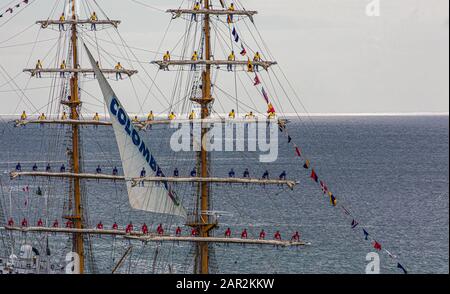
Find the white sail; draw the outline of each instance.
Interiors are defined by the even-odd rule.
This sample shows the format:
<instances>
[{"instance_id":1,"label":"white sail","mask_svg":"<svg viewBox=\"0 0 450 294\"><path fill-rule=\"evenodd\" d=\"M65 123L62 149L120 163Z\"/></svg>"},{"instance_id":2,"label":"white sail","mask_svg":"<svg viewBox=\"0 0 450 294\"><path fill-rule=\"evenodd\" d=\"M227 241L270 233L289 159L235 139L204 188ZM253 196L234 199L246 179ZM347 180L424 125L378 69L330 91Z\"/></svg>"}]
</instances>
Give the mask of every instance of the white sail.
<instances>
[{"instance_id":1,"label":"white sail","mask_svg":"<svg viewBox=\"0 0 450 294\"><path fill-rule=\"evenodd\" d=\"M120 102L110 85L107 81L87 47L85 46L87 52L103 94L111 119L123 166L124 176L128 179L140 177L144 168L147 176L159 176L166 177L149 149L145 144L139 133L134 127L129 116ZM145 211L174 215L185 217L187 214L172 186L168 182L154 183L147 183L133 187L130 181L127 181L127 187L129 199L132 208Z\"/></svg>"}]
</instances>

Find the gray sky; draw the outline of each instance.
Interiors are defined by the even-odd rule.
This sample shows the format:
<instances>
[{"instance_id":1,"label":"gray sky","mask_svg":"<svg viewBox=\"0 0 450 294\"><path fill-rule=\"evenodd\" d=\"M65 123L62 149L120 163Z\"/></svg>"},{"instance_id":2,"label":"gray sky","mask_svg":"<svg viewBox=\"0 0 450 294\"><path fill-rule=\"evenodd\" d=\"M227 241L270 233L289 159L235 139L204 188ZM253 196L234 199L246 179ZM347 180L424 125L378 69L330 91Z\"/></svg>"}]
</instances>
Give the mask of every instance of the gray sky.
<instances>
[{"instance_id":1,"label":"gray sky","mask_svg":"<svg viewBox=\"0 0 450 294\"><path fill-rule=\"evenodd\" d=\"M381 7L380 16L370 17L366 15L366 6L372 0L240 0L250 10L259 10L255 22L269 48L299 95L307 110L312 113L365 113L448 112L449 108L449 31L449 0L380 0ZM4 41L32 24L36 19L47 19L54 4L55 0L39 0L4 26L10 15L0 21L0 63L8 72L9 76L15 76L26 66L33 67L36 59L43 58L55 41L39 43L32 52L33 45L14 47L7 46L35 41L39 30L38 25L8 42ZM111 19L119 19L124 22L118 29L128 45L157 51L170 20L170 15L137 4L130 0L97 0ZM10 85L5 85L4 73L0 69L0 113L18 113L23 109L35 113L35 109L52 112L49 108L41 108L49 103L49 89L27 90L23 102L19 104L21 93L12 92ZM135 78L136 93L127 80L121 84L113 82L113 86L124 102L129 112L163 111L167 105L159 100L157 90L145 100L148 90ZM146 73L138 65L133 64L140 72L140 78L149 85L158 70L147 62L155 58L155 54L143 51L135 51L137 58L148 63L143 65ZM174 20L169 33L159 51L172 48L182 33L183 20ZM158 73L157 84L169 100L172 94L174 73ZM98 102L101 98L95 83L90 82L85 85L96 99L85 95L84 99L92 104L85 105L88 110L104 112ZM17 78L17 85L30 89L50 85L50 79L30 80L25 73ZM138 0L160 9L177 8L183 0ZM58 37L57 31L41 30L39 40ZM280 105L286 105L285 112L289 112L289 104L284 96L271 93ZM221 73L220 78L226 84L234 80L234 76ZM233 108L233 103L223 98L223 109ZM118 50L115 45L104 43L104 48ZM260 108L264 111L260 98L253 97ZM303 112L301 105L295 102L296 111ZM0 0L0 8L11 1ZM107 34L99 32L103 39L108 39ZM27 102L27 98L33 101L34 108ZM51 16L58 17L60 9ZM50 63L54 55L45 59ZM257 96L257 92L251 92L250 96ZM246 94L239 99L248 99ZM240 30L245 31L245 27L241 25ZM244 32L242 36L251 36Z\"/></svg>"}]
</instances>

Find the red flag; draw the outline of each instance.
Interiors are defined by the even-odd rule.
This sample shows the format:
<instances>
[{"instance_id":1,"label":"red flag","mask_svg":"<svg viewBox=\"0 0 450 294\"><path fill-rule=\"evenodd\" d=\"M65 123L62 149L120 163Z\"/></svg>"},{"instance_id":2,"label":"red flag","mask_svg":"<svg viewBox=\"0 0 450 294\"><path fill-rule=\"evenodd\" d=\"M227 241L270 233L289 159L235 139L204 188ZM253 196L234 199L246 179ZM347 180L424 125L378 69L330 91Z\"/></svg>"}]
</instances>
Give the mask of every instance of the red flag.
<instances>
[{"instance_id":1,"label":"red flag","mask_svg":"<svg viewBox=\"0 0 450 294\"><path fill-rule=\"evenodd\" d=\"M260 84L261 84L261 82L259 77L256 73L254 80L254 86L256 86Z\"/></svg>"},{"instance_id":2,"label":"red flag","mask_svg":"<svg viewBox=\"0 0 450 294\"><path fill-rule=\"evenodd\" d=\"M295 149L297 156L299 157L303 156L301 154L301 151L299 147L297 146L296 145Z\"/></svg>"},{"instance_id":3,"label":"red flag","mask_svg":"<svg viewBox=\"0 0 450 294\"><path fill-rule=\"evenodd\" d=\"M381 251L382 247L381 244L376 241L374 241L373 246L376 250Z\"/></svg>"},{"instance_id":4,"label":"red flag","mask_svg":"<svg viewBox=\"0 0 450 294\"><path fill-rule=\"evenodd\" d=\"M328 191L328 188L326 184L322 181L320 181L320 184L323 192L325 195Z\"/></svg>"},{"instance_id":5,"label":"red flag","mask_svg":"<svg viewBox=\"0 0 450 294\"><path fill-rule=\"evenodd\" d=\"M239 53L243 56L244 56L248 53L247 52L243 44L241 44L242 51Z\"/></svg>"},{"instance_id":6,"label":"red flag","mask_svg":"<svg viewBox=\"0 0 450 294\"><path fill-rule=\"evenodd\" d=\"M314 170L313 168L310 178L311 177L315 182L319 182L317 181L319 180L317 175L315 171Z\"/></svg>"}]
</instances>

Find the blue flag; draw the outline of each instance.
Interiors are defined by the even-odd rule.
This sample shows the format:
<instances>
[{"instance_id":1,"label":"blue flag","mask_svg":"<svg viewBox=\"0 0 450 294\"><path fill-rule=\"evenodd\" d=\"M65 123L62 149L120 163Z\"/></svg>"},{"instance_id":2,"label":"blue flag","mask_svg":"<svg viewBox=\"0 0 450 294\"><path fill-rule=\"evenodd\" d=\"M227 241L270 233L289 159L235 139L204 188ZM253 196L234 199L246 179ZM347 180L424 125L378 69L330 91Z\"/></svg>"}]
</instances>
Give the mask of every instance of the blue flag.
<instances>
[{"instance_id":1,"label":"blue flag","mask_svg":"<svg viewBox=\"0 0 450 294\"><path fill-rule=\"evenodd\" d=\"M351 226L352 226L352 230L353 229L357 227L359 223L355 220L353 220Z\"/></svg>"},{"instance_id":2,"label":"blue flag","mask_svg":"<svg viewBox=\"0 0 450 294\"><path fill-rule=\"evenodd\" d=\"M405 274L407 274L408 273L406 269L399 263L398 262L397 268L401 269L404 273Z\"/></svg>"},{"instance_id":3,"label":"blue flag","mask_svg":"<svg viewBox=\"0 0 450 294\"><path fill-rule=\"evenodd\" d=\"M232 33L232 34L234 38L235 42L239 42L239 36L236 30L236 28L233 28Z\"/></svg>"},{"instance_id":4,"label":"blue flag","mask_svg":"<svg viewBox=\"0 0 450 294\"><path fill-rule=\"evenodd\" d=\"M363 228L364 237L365 235L365 240L368 240L369 233L364 229Z\"/></svg>"}]
</instances>

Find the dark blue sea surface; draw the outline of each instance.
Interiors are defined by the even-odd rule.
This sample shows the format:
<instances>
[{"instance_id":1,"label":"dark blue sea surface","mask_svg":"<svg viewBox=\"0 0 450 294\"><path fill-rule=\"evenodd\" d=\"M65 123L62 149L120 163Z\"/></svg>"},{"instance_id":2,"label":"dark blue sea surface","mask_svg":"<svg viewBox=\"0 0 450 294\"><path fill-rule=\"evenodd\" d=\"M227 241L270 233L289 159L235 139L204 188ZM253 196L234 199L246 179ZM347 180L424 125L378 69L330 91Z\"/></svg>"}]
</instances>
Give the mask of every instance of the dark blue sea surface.
<instances>
[{"instance_id":1,"label":"dark blue sea surface","mask_svg":"<svg viewBox=\"0 0 450 294\"><path fill-rule=\"evenodd\" d=\"M300 183L293 191L279 187L262 187L235 185L213 186L212 210L227 212L220 219L220 228L214 233L221 236L229 226L237 237L245 227L251 236L257 238L263 228L271 239L276 230L280 230L283 238L288 239L296 231L300 231L303 240L311 242L311 246L296 249L253 246L220 245L214 246L213 269L219 273L364 273L367 264L366 255L375 250L369 241L364 240L363 228L388 251L398 257L394 259L380 251L382 273L402 273L396 266L399 261L410 273L449 273L449 116L373 117L356 117L320 117L293 119L288 126L290 135L334 194L338 201L338 207L333 207L318 185L314 183L284 136L280 134L279 158L276 162L264 164L258 162L259 153L229 152L213 152L212 176L226 176L232 167L240 177L245 168L249 169L253 177L260 177L267 170L276 178L283 171ZM68 166L66 150L70 131L68 127L30 125L22 128L17 128L2 121L0 125L0 164L2 191L0 198L4 218L14 217L17 222L25 217L33 224L41 217L51 225L55 218L61 220L70 205L68 198L70 186L62 180L23 178L11 181L7 173L20 161L24 170L30 170L35 162L42 171L49 162L56 171L63 162ZM108 273L129 246L133 245L132 254L119 271L140 273L191 272L195 253L191 244L147 244L106 237L90 237L88 271ZM138 229L145 221L153 231L162 222L167 231L174 231L176 226L184 224L180 218L130 210L124 183L85 181L84 186L84 207L89 226L94 227L100 221L109 228L115 220L122 227L132 221ZM117 146L112 129L107 127L82 127L83 171L94 172L99 164L108 175L114 166L121 167ZM157 126L143 134L165 173L170 175L176 166L182 175L188 176L195 163L194 152L172 153L169 144L171 130L166 127ZM55 261L61 263L70 248L70 239L66 236L49 235L49 242ZM196 196L196 186L178 184L178 193L188 208L194 208ZM45 244L43 235L14 233L16 248L25 241L34 243L43 250ZM10 254L10 248L0 242L0 254ZM350 227L353 217L360 223L354 230ZM354 217L344 214L340 205L344 205ZM42 188L44 195L36 195L37 186ZM29 193L21 191L27 186L31 189ZM184 226L184 234L188 234L188 228Z\"/></svg>"}]
</instances>

